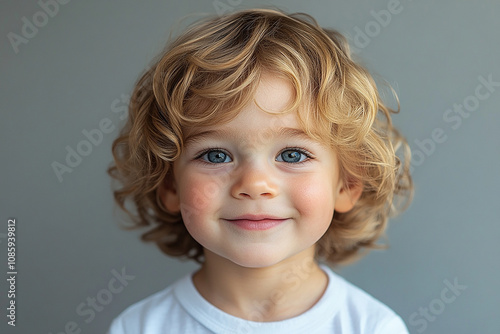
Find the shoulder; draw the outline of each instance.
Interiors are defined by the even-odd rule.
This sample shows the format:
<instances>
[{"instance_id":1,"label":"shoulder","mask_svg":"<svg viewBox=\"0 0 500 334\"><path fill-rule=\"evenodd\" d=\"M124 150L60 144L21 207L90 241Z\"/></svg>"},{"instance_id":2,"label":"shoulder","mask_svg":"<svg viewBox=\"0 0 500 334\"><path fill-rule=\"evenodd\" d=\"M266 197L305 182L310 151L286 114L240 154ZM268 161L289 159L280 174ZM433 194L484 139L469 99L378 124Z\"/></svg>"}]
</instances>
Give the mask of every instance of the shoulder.
<instances>
[{"instance_id":1,"label":"shoulder","mask_svg":"<svg viewBox=\"0 0 500 334\"><path fill-rule=\"evenodd\" d=\"M344 327L356 333L365 333L404 334L409 333L402 319L389 307L365 291L349 282L339 275L335 273L329 268L325 266L325 270L328 274L331 281L332 286L341 291L342 299L342 306L338 314Z\"/></svg>"},{"instance_id":2,"label":"shoulder","mask_svg":"<svg viewBox=\"0 0 500 334\"><path fill-rule=\"evenodd\" d=\"M109 329L108 334L151 333L157 333L151 328L161 327L161 324L157 323L160 319L167 320L167 315L170 317L182 311L175 295L175 286L186 278L182 278L166 288L147 297L129 306L123 311L113 320Z\"/></svg>"}]
</instances>

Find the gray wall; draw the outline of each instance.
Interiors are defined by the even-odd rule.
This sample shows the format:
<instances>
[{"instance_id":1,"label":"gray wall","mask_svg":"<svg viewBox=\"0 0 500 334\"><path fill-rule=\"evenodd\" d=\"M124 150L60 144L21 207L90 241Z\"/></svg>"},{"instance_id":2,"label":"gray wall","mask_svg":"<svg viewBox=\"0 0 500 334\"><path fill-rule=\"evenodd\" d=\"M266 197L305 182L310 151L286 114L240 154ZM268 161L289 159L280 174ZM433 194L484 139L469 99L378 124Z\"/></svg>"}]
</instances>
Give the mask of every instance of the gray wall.
<instances>
[{"instance_id":1,"label":"gray wall","mask_svg":"<svg viewBox=\"0 0 500 334\"><path fill-rule=\"evenodd\" d=\"M77 326L84 333L103 333L114 317L127 306L163 288L197 266L163 256L154 246L140 243L137 232L123 232L116 226L121 213L115 210L106 169L111 160L110 146L123 122L121 117L133 84L140 72L161 49L171 30L191 22L192 16L181 22L179 18L196 13L216 13L213 1L190 0L181 2L129 1L74 1L47 9L53 14L44 16L42 7L35 1L3 1L1 5L1 112L0 133L1 139L0 248L2 271L7 272L7 219L15 217L17 243L16 328L6 325L7 287L5 278L0 283L2 333L61 333L65 327ZM403 317L412 333L500 333L500 268L500 215L498 190L500 186L499 83L485 89L484 80L500 81L499 53L500 5L498 1L420 1L402 0L388 22L378 23L376 13L389 7L395 0L359 1L287 1L219 0L235 4L234 9L274 5L290 11L304 11L316 17L322 25L336 28L350 36L358 54L369 68L388 80L399 94L402 112L393 119L408 138L414 151L415 200L408 211L391 223L389 232L390 250L374 252L353 266L340 270L341 274L392 307ZM107 131L86 156L59 180L52 167L54 161L65 163L67 145L74 150L85 137L82 131L100 127ZM130 276L120 292L111 293L107 284L122 270ZM455 296L440 294L450 284L460 284ZM97 295L108 304L98 304L95 311L89 304ZM14 33L25 40L16 47L9 39ZM25 27L34 22L38 23L37 32ZM462 115L454 110L464 104ZM420 312L428 311L427 320Z\"/></svg>"}]
</instances>

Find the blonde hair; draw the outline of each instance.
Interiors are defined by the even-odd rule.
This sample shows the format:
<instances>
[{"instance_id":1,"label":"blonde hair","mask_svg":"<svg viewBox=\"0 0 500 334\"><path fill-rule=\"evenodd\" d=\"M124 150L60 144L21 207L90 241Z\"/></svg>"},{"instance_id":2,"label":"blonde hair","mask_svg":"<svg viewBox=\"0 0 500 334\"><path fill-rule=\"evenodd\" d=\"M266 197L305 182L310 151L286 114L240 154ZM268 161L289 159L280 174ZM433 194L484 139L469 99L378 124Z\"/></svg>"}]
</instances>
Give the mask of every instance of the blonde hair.
<instances>
[{"instance_id":1,"label":"blonde hair","mask_svg":"<svg viewBox=\"0 0 500 334\"><path fill-rule=\"evenodd\" d=\"M190 27L164 50L137 82L130 101L128 120L112 147L115 163L107 172L122 185L114 194L116 201L133 219L132 228L153 226L142 235L142 240L155 242L162 251L168 255L187 257L203 263L203 247L186 231L181 214L168 212L159 199L158 190L161 184L172 177L172 165L182 151L186 132L195 126L220 124L234 118L243 107L251 101L262 73L273 73L289 80L295 89L294 101L288 110L296 110L298 106L305 106L298 115L306 132L315 139L329 142L338 154L341 178L345 185L362 182L363 192L353 209L344 213L335 212L328 230L317 243L316 256L334 265L357 259L363 250L380 247L376 242L384 233L389 217L405 209L411 201L413 186L409 170L411 149L392 123L390 114L399 112L399 101L397 110L393 110L382 103L374 80L365 68L353 61L346 39L338 32L320 27L312 17L303 13L287 14L277 10L253 9L200 21ZM132 201L133 210L127 207L128 200ZM403 160L396 154L401 148Z\"/></svg>"}]
</instances>

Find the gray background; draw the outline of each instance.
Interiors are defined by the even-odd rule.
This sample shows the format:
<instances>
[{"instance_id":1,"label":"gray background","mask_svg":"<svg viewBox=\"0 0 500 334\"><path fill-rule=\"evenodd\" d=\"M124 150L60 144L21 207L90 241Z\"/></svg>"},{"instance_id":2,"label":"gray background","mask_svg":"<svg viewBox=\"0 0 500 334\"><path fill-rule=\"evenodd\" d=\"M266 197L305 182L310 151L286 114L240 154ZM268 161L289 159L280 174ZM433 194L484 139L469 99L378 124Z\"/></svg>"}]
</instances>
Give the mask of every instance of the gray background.
<instances>
[{"instance_id":1,"label":"gray background","mask_svg":"<svg viewBox=\"0 0 500 334\"><path fill-rule=\"evenodd\" d=\"M2 161L0 165L1 185L0 201L1 217L0 241L1 269L6 273L6 226L8 218L17 218L17 327L6 325L7 289L5 278L0 283L1 333L60 333L73 320L83 333L102 333L125 307L163 288L197 266L162 255L154 246L140 243L137 232L122 231L116 226L121 214L115 210L106 169L111 160L110 145L117 134L126 100L138 75L162 48L172 30L174 35L196 17L180 18L196 13L216 13L214 2L197 0L179 2L155 1L74 1L60 5L57 13L43 23L42 7L35 1L10 1L1 3L1 119L0 128ZM387 304L402 316L412 333L500 333L500 260L500 215L498 190L500 186L500 148L499 121L500 87L494 87L487 98L474 100L475 89L481 84L480 77L500 82L499 1L461 1L401 0L401 12L391 15L391 21L383 26L377 22L372 11L386 10L391 1L285 1L219 0L233 9L275 5L289 11L304 11L314 16L322 25L336 28L350 37L366 66L394 86L401 100L401 114L393 117L416 153L414 169L416 192L413 204L403 215L392 221L388 234L391 246L389 250L373 252L361 261L340 271L342 275ZM67 145L74 149L85 137L81 131L95 129L106 117L114 129L69 173L59 181L50 165L55 161L64 163ZM90 319L88 313L79 316L75 308L100 294L105 297L114 269L135 277ZM23 16L32 23L35 15L41 27L16 52L7 38L9 33L22 34ZM440 301L446 280L466 286L450 304ZM470 115L451 122L444 120L448 108L469 102ZM430 307L438 314L424 326L418 309ZM428 145L436 128L447 139ZM368 42L355 35L367 28L371 30ZM420 321L418 325L409 323L414 311ZM426 153L415 141L428 142Z\"/></svg>"}]
</instances>

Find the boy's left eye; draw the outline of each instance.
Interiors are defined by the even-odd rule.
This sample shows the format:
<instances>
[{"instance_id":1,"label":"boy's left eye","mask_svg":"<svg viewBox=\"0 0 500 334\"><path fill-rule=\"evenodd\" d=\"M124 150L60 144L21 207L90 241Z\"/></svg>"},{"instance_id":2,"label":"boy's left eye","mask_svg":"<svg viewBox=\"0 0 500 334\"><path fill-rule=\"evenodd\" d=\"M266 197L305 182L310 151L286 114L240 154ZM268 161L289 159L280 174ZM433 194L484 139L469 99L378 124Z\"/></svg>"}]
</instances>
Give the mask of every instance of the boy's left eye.
<instances>
[{"instance_id":1,"label":"boy's left eye","mask_svg":"<svg viewBox=\"0 0 500 334\"><path fill-rule=\"evenodd\" d=\"M298 149L288 149L277 155L279 156L277 157L282 159L277 161L281 161L291 163L300 163L306 161L306 159L310 158L310 157L304 150ZM305 157L302 160L301 157Z\"/></svg>"}]
</instances>

